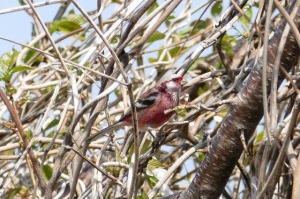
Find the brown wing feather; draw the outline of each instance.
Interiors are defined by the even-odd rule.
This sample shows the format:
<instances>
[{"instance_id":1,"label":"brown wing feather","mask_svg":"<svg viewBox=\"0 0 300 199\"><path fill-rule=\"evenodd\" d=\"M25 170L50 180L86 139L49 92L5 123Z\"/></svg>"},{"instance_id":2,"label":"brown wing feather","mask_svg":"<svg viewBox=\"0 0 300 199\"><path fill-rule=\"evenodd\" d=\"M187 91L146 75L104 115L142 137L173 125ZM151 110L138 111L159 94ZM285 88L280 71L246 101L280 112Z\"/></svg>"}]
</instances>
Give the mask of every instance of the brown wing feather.
<instances>
[{"instance_id":1,"label":"brown wing feather","mask_svg":"<svg viewBox=\"0 0 300 199\"><path fill-rule=\"evenodd\" d=\"M136 109L138 111L144 109L153 105L157 99L159 94L159 91L155 87L148 90L139 97L135 103ZM132 114L131 109L129 109L120 119L119 121L121 121L126 117Z\"/></svg>"}]
</instances>

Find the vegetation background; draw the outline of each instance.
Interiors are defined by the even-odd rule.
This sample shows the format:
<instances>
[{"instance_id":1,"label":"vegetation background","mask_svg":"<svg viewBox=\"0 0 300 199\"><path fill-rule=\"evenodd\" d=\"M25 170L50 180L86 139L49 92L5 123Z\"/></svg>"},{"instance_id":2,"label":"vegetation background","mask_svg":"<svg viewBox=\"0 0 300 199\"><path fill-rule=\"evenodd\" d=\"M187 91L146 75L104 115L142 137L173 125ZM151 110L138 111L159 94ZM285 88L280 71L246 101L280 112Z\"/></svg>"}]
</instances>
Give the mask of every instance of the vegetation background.
<instances>
[{"instance_id":1,"label":"vegetation background","mask_svg":"<svg viewBox=\"0 0 300 199\"><path fill-rule=\"evenodd\" d=\"M7 7L0 7L0 99L0 196L6 198L149 198L157 197L182 198L300 198L299 113L299 69L300 19L299 0L283 1L249 1L245 0L217 1L168 0L164 1L120 0L91 0L87 1L67 0L32 1L27 0L0 2ZM175 108L177 115L159 129L141 133L129 128L110 133L91 143L86 143L85 138L108 125L112 124L129 108L135 109L134 101L142 92L164 76L173 73L181 73L189 82L183 86L180 106Z\"/></svg>"}]
</instances>

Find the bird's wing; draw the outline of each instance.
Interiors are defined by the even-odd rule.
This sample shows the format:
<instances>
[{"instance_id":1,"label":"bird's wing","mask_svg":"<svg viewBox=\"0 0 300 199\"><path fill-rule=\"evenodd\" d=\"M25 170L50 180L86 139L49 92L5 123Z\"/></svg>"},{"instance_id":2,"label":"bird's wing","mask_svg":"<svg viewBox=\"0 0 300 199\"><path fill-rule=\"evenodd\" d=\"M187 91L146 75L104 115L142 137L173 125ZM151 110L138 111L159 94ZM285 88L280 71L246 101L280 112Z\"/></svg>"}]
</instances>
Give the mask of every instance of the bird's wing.
<instances>
[{"instance_id":1,"label":"bird's wing","mask_svg":"<svg viewBox=\"0 0 300 199\"><path fill-rule=\"evenodd\" d=\"M144 93L137 99L135 103L136 109L137 112L141 110L151 106L155 104L159 97L159 93L160 94L157 88L156 89L155 87L148 90ZM120 118L119 122L123 120L126 117L132 114L131 109L130 109Z\"/></svg>"},{"instance_id":2,"label":"bird's wing","mask_svg":"<svg viewBox=\"0 0 300 199\"><path fill-rule=\"evenodd\" d=\"M155 104L159 97L159 90L158 92L157 88L152 88L147 91L140 96L135 103L135 104L137 111L151 106Z\"/></svg>"}]
</instances>

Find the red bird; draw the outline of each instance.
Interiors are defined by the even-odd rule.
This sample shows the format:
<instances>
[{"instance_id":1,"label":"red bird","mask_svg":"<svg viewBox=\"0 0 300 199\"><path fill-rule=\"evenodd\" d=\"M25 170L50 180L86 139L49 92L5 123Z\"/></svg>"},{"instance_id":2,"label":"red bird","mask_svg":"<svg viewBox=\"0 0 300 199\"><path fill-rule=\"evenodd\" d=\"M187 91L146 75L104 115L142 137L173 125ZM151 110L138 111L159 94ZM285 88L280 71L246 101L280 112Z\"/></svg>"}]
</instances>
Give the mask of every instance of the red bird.
<instances>
[{"instance_id":1,"label":"red bird","mask_svg":"<svg viewBox=\"0 0 300 199\"><path fill-rule=\"evenodd\" d=\"M136 109L137 110L138 128L140 131L144 132L151 129L159 127L170 119L174 113L174 111L167 114L163 112L176 106L178 107L181 88L181 84L183 77L177 74L172 75L168 76L160 81L152 88L144 92L140 97L135 103ZM105 133L125 126L133 126L132 115L131 109L116 123L94 134L87 138L88 142L92 141L96 139Z\"/></svg>"}]
</instances>

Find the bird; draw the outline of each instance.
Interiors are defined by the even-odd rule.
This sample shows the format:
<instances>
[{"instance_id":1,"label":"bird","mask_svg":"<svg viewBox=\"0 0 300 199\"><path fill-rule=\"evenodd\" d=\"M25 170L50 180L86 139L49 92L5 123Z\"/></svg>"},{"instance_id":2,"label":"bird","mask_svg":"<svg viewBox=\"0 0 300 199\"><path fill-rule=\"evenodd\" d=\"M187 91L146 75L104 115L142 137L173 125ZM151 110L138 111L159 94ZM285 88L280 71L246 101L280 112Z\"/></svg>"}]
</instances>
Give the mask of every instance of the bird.
<instances>
[{"instance_id":1,"label":"bird","mask_svg":"<svg viewBox=\"0 0 300 199\"><path fill-rule=\"evenodd\" d=\"M173 108L179 105L179 101L181 89L181 85L183 78L180 74L173 74L166 77L161 80L153 87L149 89L142 93L140 97L136 100L135 105L137 114L138 130L142 132L146 132L148 130L154 129L159 127L169 120L173 115L176 111L165 113L165 111ZM133 126L132 112L130 108L118 121L118 122L101 130L87 138L86 141L90 142L97 139L105 133L110 132L114 130L119 129L125 126Z\"/></svg>"}]
</instances>

